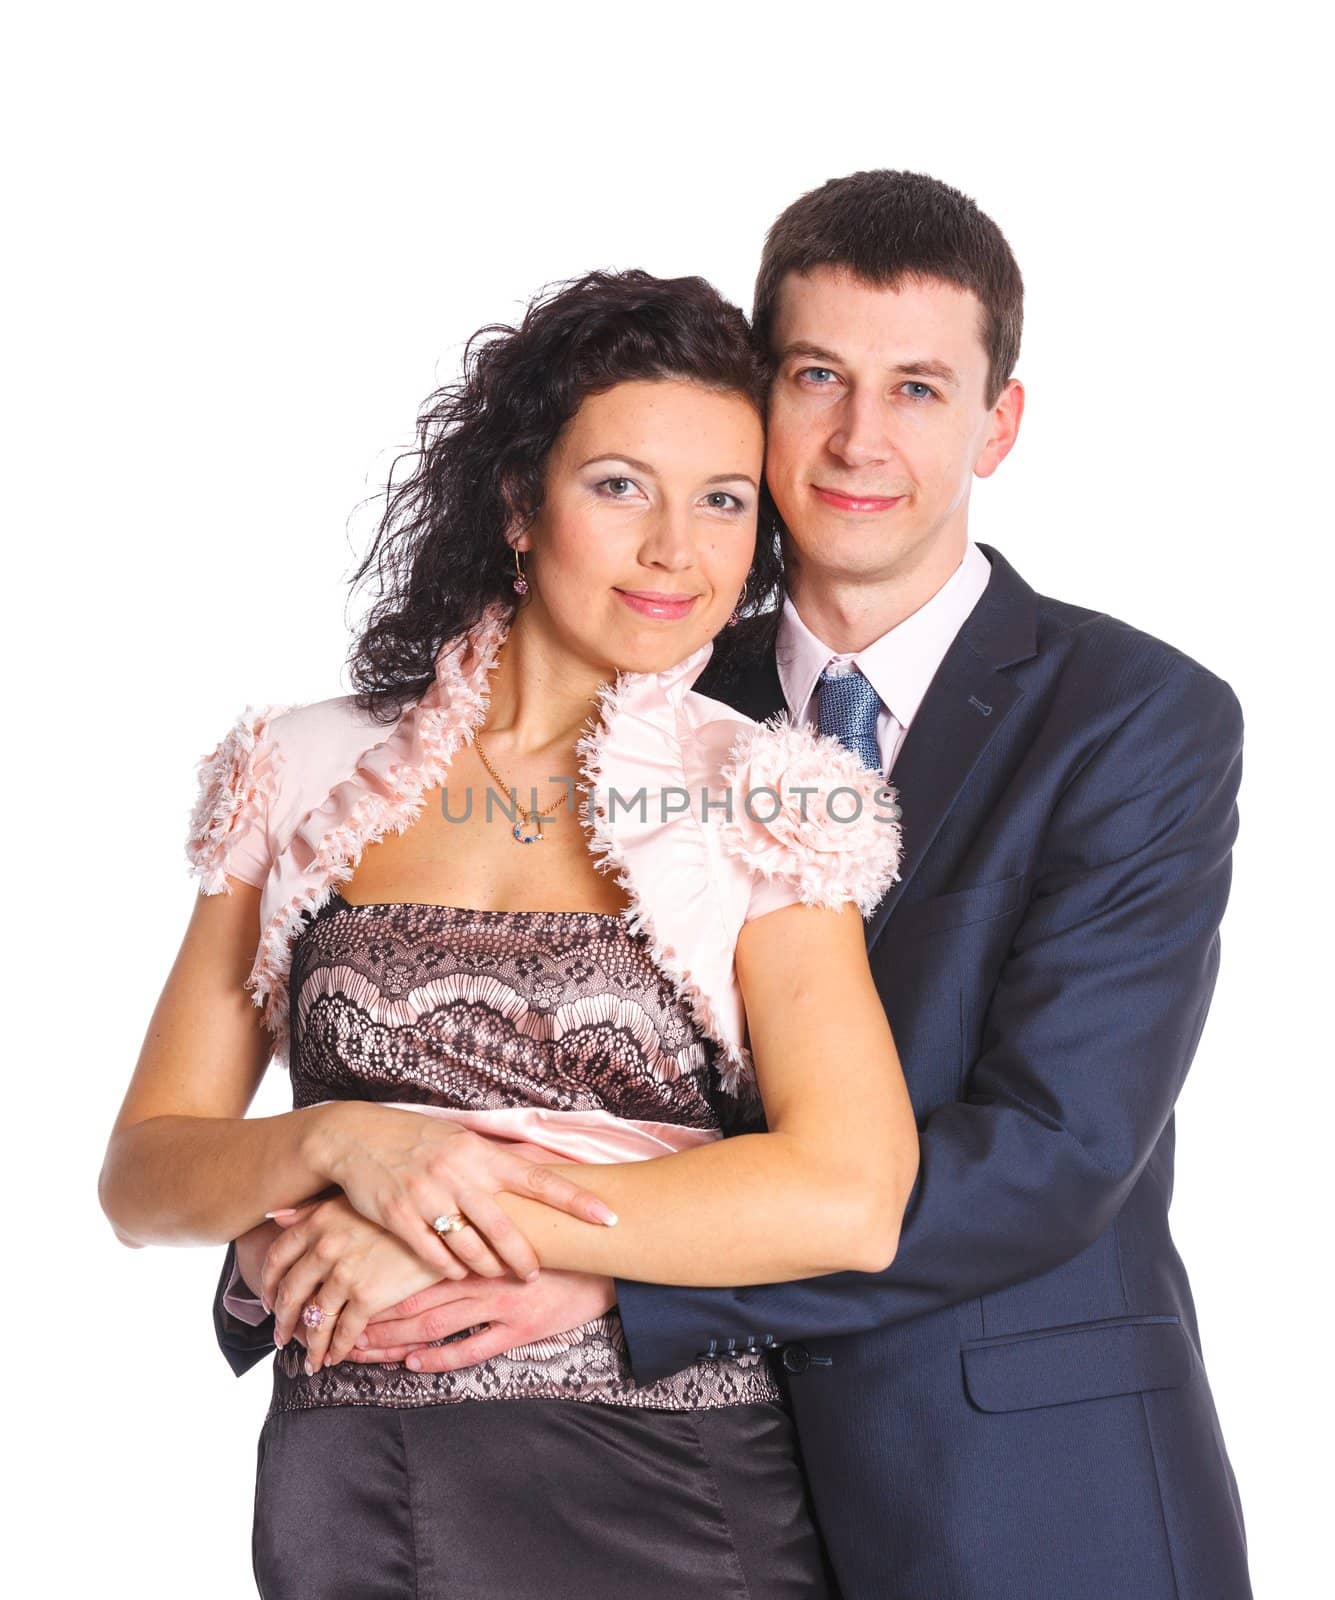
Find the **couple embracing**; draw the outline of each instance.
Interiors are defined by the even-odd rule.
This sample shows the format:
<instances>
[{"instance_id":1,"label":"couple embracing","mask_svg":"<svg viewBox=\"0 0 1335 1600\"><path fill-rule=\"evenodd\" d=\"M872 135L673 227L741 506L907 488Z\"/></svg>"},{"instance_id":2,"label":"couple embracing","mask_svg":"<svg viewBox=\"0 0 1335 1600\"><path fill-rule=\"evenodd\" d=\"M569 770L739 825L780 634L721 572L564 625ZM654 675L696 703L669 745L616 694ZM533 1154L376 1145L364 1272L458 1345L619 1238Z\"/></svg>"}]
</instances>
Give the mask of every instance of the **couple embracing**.
<instances>
[{"instance_id":1,"label":"couple embracing","mask_svg":"<svg viewBox=\"0 0 1335 1600\"><path fill-rule=\"evenodd\" d=\"M967 524L971 483L1002 465L1020 429L1021 276L1000 229L957 190L923 175L872 170L829 182L790 205L767 234L750 323L701 279L597 272L535 299L518 328L485 328L419 419L419 447L361 568L379 594L351 658L356 693L309 705L248 708L201 765L187 852L201 892L107 1150L102 1205L127 1244L229 1241L213 1316L235 1372L272 1353L273 1397L259 1442L252 1553L260 1594L276 1597L839 1597L860 1600L1230 1600L1249 1595L1242 1513L1204 1370L1188 1280L1168 1232L1174 1110L1215 986L1241 774L1242 714L1229 685L1175 648L1103 613L1041 596ZM271 1058L292 1075L291 1113L244 1116Z\"/></svg>"}]
</instances>

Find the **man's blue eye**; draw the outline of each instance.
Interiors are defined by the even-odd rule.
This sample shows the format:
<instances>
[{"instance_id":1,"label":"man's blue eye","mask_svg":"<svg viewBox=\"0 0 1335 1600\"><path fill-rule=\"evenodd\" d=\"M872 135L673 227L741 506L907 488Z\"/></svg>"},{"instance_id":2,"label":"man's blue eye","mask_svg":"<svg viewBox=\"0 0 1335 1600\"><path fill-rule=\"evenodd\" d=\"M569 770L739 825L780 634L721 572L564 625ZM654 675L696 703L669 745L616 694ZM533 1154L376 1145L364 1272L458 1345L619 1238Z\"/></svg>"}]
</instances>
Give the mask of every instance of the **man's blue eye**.
<instances>
[{"instance_id":1,"label":"man's blue eye","mask_svg":"<svg viewBox=\"0 0 1335 1600\"><path fill-rule=\"evenodd\" d=\"M819 368L807 368L801 370L800 376L810 378L815 374L822 374L826 378L834 379L834 375L831 369ZM827 386L823 383L818 382L817 386Z\"/></svg>"},{"instance_id":2,"label":"man's blue eye","mask_svg":"<svg viewBox=\"0 0 1335 1600\"><path fill-rule=\"evenodd\" d=\"M912 399L927 399L933 397L933 392L929 386L919 381L909 381L904 387L911 392Z\"/></svg>"}]
</instances>

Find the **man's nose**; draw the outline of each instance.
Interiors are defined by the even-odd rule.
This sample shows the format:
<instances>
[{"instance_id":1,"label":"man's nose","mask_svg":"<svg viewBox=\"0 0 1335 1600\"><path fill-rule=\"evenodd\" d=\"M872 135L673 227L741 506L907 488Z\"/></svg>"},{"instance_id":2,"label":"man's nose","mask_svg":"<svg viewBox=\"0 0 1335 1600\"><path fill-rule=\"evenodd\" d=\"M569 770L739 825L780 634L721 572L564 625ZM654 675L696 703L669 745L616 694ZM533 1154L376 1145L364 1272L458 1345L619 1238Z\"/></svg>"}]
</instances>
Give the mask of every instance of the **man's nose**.
<instances>
[{"instance_id":1,"label":"man's nose","mask_svg":"<svg viewBox=\"0 0 1335 1600\"><path fill-rule=\"evenodd\" d=\"M840 460L853 467L876 465L890 458L895 453L889 437L886 410L879 397L869 392L854 392L848 396L839 410L835 426L828 440L828 447Z\"/></svg>"}]
</instances>

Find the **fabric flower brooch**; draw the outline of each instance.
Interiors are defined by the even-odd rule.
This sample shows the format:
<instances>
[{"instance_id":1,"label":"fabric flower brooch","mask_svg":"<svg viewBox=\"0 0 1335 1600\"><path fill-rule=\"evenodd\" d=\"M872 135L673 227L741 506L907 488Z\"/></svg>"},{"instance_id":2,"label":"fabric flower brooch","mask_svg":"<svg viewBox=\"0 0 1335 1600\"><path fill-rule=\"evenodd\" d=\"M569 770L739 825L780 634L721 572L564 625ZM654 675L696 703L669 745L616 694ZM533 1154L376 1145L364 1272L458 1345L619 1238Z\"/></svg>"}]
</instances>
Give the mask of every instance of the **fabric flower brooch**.
<instances>
[{"instance_id":1,"label":"fabric flower brooch","mask_svg":"<svg viewBox=\"0 0 1335 1600\"><path fill-rule=\"evenodd\" d=\"M186 857L205 895L226 892L229 863L252 871L257 867L267 868L264 852L264 822L268 801L276 796L279 755L268 735L268 722L288 707L246 708L215 748L198 760L197 767L198 796L189 821Z\"/></svg>"},{"instance_id":2,"label":"fabric flower brooch","mask_svg":"<svg viewBox=\"0 0 1335 1600\"><path fill-rule=\"evenodd\" d=\"M779 877L792 884L805 904L836 905L852 899L866 917L898 878L902 854L901 813L896 790L837 739L792 724L782 715L743 731L734 742L719 777L729 804L717 814L721 842L766 879Z\"/></svg>"}]
</instances>

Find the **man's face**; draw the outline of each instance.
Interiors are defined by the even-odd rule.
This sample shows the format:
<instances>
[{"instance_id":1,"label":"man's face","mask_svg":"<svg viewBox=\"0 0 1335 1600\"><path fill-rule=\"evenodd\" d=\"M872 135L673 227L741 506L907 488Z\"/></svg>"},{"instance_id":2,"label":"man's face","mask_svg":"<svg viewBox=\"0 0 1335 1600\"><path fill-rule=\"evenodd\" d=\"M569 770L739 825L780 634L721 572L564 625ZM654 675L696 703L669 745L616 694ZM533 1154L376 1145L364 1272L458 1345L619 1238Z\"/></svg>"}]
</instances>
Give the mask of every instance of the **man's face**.
<instances>
[{"instance_id":1,"label":"man's face","mask_svg":"<svg viewBox=\"0 0 1335 1600\"><path fill-rule=\"evenodd\" d=\"M898 290L869 285L838 267L821 267L787 277L780 286L772 338L776 364L769 409L766 474L771 493L791 536L796 567L859 582L911 570L940 551L956 557L963 553L972 476L989 476L1010 449L1018 426L1024 393L1013 379L994 407L985 403L989 361L981 340L982 306L974 294L943 281L907 282Z\"/></svg>"}]
</instances>

